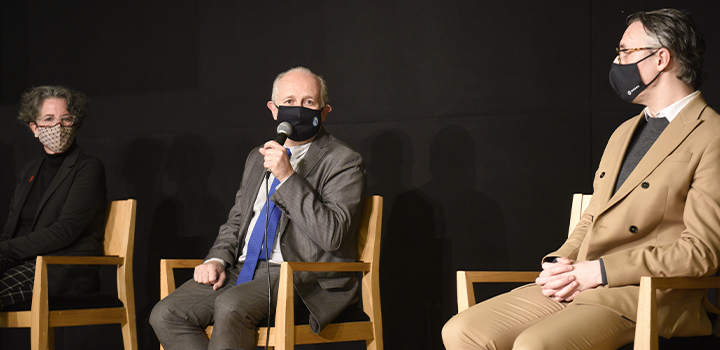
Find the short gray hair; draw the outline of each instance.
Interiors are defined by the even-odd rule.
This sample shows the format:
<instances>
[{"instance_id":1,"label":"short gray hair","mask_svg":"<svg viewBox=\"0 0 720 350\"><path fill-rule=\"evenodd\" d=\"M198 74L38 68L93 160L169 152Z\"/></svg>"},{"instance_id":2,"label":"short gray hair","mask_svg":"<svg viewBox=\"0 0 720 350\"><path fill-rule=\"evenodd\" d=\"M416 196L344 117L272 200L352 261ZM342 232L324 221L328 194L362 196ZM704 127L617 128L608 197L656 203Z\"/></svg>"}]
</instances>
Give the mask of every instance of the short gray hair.
<instances>
[{"instance_id":1,"label":"short gray hair","mask_svg":"<svg viewBox=\"0 0 720 350\"><path fill-rule=\"evenodd\" d=\"M87 116L87 110L89 106L88 100L83 93L61 86L40 86L32 88L23 94L21 98L18 120L29 126L29 123L36 122L40 114L42 106L45 100L51 98L61 98L65 100L67 104L67 111L75 117L75 126L80 127Z\"/></svg>"},{"instance_id":2,"label":"short gray hair","mask_svg":"<svg viewBox=\"0 0 720 350\"><path fill-rule=\"evenodd\" d=\"M312 76L317 79L318 83L320 86L321 97L322 103L322 107L329 103L326 81L320 76L314 73L309 69L305 67L299 66L290 69L277 75L273 83L271 99L275 104L278 88L278 84L279 80L287 74L293 72L299 71L307 74Z\"/></svg>"}]
</instances>

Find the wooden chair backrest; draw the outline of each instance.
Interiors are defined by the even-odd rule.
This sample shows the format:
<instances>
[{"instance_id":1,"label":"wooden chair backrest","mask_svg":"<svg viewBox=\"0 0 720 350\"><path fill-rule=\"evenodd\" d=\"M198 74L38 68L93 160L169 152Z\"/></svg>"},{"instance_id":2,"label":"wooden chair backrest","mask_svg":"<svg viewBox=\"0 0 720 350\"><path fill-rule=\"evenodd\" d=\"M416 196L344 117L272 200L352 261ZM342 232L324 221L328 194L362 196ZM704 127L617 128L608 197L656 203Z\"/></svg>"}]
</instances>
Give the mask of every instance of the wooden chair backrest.
<instances>
[{"instance_id":1,"label":"wooden chair backrest","mask_svg":"<svg viewBox=\"0 0 720 350\"><path fill-rule=\"evenodd\" d=\"M379 262L380 246L380 235L382 223L383 200L382 196L376 195L365 198L363 209L362 220L357 233L357 245L358 249L357 254L359 261L368 263Z\"/></svg>"},{"instance_id":2,"label":"wooden chair backrest","mask_svg":"<svg viewBox=\"0 0 720 350\"><path fill-rule=\"evenodd\" d=\"M105 227L104 248L105 255L110 256L117 256L126 258L126 260L132 261L132 257L134 245L135 223L136 209L137 203L135 199L129 199L109 202Z\"/></svg>"},{"instance_id":3,"label":"wooden chair backrest","mask_svg":"<svg viewBox=\"0 0 720 350\"><path fill-rule=\"evenodd\" d=\"M570 235L580 220L591 199L592 195L590 194L575 193L573 196L569 226L568 236Z\"/></svg>"}]
</instances>

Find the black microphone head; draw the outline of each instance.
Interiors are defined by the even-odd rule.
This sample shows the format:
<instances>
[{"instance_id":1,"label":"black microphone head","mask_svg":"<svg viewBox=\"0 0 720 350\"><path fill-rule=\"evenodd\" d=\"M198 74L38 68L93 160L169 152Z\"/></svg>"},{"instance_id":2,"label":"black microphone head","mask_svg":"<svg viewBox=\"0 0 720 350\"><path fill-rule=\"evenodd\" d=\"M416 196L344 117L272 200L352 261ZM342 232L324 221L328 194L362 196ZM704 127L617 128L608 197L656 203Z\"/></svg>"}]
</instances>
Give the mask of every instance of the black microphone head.
<instances>
[{"instance_id":1,"label":"black microphone head","mask_svg":"<svg viewBox=\"0 0 720 350\"><path fill-rule=\"evenodd\" d=\"M291 124L285 121L280 123L277 128L277 135L275 141L281 145L283 145L285 142L288 136L292 135L293 131L293 128Z\"/></svg>"}]
</instances>

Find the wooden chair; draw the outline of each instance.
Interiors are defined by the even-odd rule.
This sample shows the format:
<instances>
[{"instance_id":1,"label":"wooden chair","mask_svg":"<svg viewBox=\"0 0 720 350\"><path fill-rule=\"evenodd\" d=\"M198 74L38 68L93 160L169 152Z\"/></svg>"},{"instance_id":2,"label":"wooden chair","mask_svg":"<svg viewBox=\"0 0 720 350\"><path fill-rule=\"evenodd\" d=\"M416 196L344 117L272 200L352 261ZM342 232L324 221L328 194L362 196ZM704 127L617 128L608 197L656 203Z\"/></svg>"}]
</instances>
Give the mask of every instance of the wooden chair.
<instances>
[{"instance_id":1,"label":"wooden chair","mask_svg":"<svg viewBox=\"0 0 720 350\"><path fill-rule=\"evenodd\" d=\"M136 208L136 199L110 202L105 228L104 247L105 256L37 256L35 276L31 310L27 311L16 311L0 312L0 327L11 328L31 328L31 349L36 350L54 349L54 327L121 323L125 350L138 350L137 341L132 266ZM47 267L52 264L67 265L117 265L117 289L118 299L123 303L122 307L59 310L50 310L48 305L53 303L53 297L48 302L48 282Z\"/></svg>"},{"instance_id":2,"label":"wooden chair","mask_svg":"<svg viewBox=\"0 0 720 350\"><path fill-rule=\"evenodd\" d=\"M274 327L270 327L269 340L267 336L267 327L260 327L257 331L257 346L264 346L267 338L268 346L281 350L293 349L295 344L311 344L365 340L368 350L383 350L382 323L379 289L379 269L380 239L382 220L383 198L376 195L365 199L362 221L357 234L358 254L360 262L346 263L283 262L281 266L277 306ZM318 334L312 332L309 325L294 325L293 271L327 271L362 272L362 299L363 309L370 321L331 323ZM161 299L175 290L174 268L193 268L203 262L199 259L191 260L161 259ZM212 325L205 332L211 337Z\"/></svg>"},{"instance_id":3,"label":"wooden chair","mask_svg":"<svg viewBox=\"0 0 720 350\"><path fill-rule=\"evenodd\" d=\"M658 343L656 289L698 289L715 288L720 291L720 277L699 277L695 278L683 277L647 277L641 277L634 348L636 350L658 350ZM476 303L473 283L527 283L534 282L539 273L538 271L457 271L458 313L463 311ZM575 193L573 198L568 236L573 231L590 201L592 195ZM716 305L720 305L720 292L716 294Z\"/></svg>"}]
</instances>

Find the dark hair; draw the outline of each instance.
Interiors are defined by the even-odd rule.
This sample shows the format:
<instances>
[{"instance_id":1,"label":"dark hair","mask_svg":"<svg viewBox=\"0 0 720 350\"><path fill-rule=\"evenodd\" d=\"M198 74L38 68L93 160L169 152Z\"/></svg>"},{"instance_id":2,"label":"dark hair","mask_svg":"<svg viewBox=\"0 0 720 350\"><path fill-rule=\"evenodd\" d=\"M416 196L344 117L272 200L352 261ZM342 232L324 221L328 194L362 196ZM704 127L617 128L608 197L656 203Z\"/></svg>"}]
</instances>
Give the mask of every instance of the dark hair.
<instances>
[{"instance_id":1,"label":"dark hair","mask_svg":"<svg viewBox=\"0 0 720 350\"><path fill-rule=\"evenodd\" d=\"M70 114L76 117L75 126L80 127L87 116L87 111L89 104L88 100L83 93L60 86L41 86L34 87L22 95L20 105L18 119L22 122L27 125L32 122L36 122L43 104L46 99L51 98L61 98L65 100L67 104L67 109Z\"/></svg>"},{"instance_id":2,"label":"dark hair","mask_svg":"<svg viewBox=\"0 0 720 350\"><path fill-rule=\"evenodd\" d=\"M697 28L689 13L684 10L664 9L653 11L632 13L627 19L628 26L637 20L642 24L646 32L657 39L660 45L670 51L679 68L677 78L696 89L701 85L703 78L702 68L705 43L703 35Z\"/></svg>"}]
</instances>

